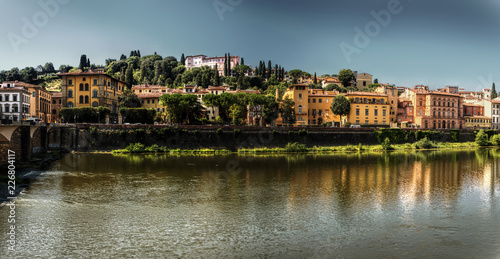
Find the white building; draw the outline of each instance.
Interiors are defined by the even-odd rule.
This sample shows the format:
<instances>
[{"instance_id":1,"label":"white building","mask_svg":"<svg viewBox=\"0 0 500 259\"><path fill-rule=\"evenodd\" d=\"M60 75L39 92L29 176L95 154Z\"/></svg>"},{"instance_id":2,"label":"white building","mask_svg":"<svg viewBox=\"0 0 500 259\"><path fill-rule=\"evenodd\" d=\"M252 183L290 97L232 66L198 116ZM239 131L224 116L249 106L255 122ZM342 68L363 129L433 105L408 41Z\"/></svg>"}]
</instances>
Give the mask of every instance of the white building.
<instances>
[{"instance_id":1,"label":"white building","mask_svg":"<svg viewBox=\"0 0 500 259\"><path fill-rule=\"evenodd\" d=\"M492 101L491 100L492 106L492 129L500 130L500 99L498 99L498 98Z\"/></svg>"},{"instance_id":2,"label":"white building","mask_svg":"<svg viewBox=\"0 0 500 259\"><path fill-rule=\"evenodd\" d=\"M9 119L13 121L21 122L25 119L30 117L30 110L31 96L29 91L26 87L20 86L16 86L16 82L4 82L0 87L0 117L3 119Z\"/></svg>"},{"instance_id":3,"label":"white building","mask_svg":"<svg viewBox=\"0 0 500 259\"><path fill-rule=\"evenodd\" d=\"M220 76L224 76L224 66L225 58L224 56L220 57L208 57L205 55L196 55L194 56L187 56L185 60L185 66L188 70L189 69L196 67L209 66L210 68L215 69L216 64ZM231 68L234 68L236 65L240 64L240 57L238 56L231 56L230 59L229 57L230 61Z\"/></svg>"}]
</instances>

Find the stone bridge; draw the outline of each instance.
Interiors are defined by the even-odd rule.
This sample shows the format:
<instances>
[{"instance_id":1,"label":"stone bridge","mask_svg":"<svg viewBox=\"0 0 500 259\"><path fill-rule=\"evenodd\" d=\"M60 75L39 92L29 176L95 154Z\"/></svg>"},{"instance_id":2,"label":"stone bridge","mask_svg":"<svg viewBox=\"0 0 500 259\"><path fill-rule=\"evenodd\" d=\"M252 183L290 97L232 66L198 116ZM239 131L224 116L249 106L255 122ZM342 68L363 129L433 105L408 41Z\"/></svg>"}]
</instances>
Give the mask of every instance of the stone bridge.
<instances>
[{"instance_id":1,"label":"stone bridge","mask_svg":"<svg viewBox=\"0 0 500 259\"><path fill-rule=\"evenodd\" d=\"M15 151L16 163L28 163L38 154L43 154L50 150L58 150L62 148L69 150L73 149L74 144L76 143L77 131L74 127L44 126L22 126L0 125L0 164L4 164L7 160L8 149Z\"/></svg>"}]
</instances>

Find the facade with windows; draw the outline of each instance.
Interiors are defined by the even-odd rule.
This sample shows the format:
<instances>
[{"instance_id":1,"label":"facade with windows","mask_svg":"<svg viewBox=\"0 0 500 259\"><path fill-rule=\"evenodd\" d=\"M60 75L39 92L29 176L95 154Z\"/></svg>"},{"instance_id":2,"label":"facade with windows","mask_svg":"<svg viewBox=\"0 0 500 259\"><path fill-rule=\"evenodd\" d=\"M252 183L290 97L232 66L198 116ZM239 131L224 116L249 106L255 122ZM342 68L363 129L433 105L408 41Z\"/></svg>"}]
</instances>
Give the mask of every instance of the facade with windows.
<instances>
[{"instance_id":1,"label":"facade with windows","mask_svg":"<svg viewBox=\"0 0 500 259\"><path fill-rule=\"evenodd\" d=\"M492 129L500 130L500 100L493 100L491 103L492 122Z\"/></svg>"},{"instance_id":2,"label":"facade with windows","mask_svg":"<svg viewBox=\"0 0 500 259\"><path fill-rule=\"evenodd\" d=\"M1 84L0 91L0 119L7 119L12 121L19 122L23 121L31 117L30 113L31 99L31 94L27 88L23 86L19 82L15 81L16 82L5 82Z\"/></svg>"},{"instance_id":3,"label":"facade with windows","mask_svg":"<svg viewBox=\"0 0 500 259\"><path fill-rule=\"evenodd\" d=\"M59 115L59 111L62 107L62 93L60 92L53 92L51 93L52 97L51 114L52 121L55 122L59 122L60 120Z\"/></svg>"},{"instance_id":4,"label":"facade with windows","mask_svg":"<svg viewBox=\"0 0 500 259\"><path fill-rule=\"evenodd\" d=\"M108 107L113 115L118 114L118 99L128 85L124 82L116 79L103 72L103 70L101 69L82 72L82 71L71 73L62 73L58 75L62 80L62 107L67 108L71 108L92 107L96 108L100 106Z\"/></svg>"},{"instance_id":5,"label":"facade with windows","mask_svg":"<svg viewBox=\"0 0 500 259\"><path fill-rule=\"evenodd\" d=\"M294 84L287 89L283 96L283 99L287 98L293 100L295 104L294 110L296 119L295 125L321 125L325 123L340 123L340 116L333 114L330 109L331 104L333 100L338 93L337 91L325 91L321 89L309 89L308 85L304 84ZM282 125L283 121L281 115L279 116L276 122L277 125Z\"/></svg>"},{"instance_id":6,"label":"facade with windows","mask_svg":"<svg viewBox=\"0 0 500 259\"><path fill-rule=\"evenodd\" d=\"M208 57L205 55L196 55L194 56L187 56L185 60L185 66L188 70L189 69L196 67L208 66L212 69L213 69L217 66L218 71L220 76L223 76L224 72L224 66L225 58L224 56L220 57L214 56L216 57ZM238 64L240 64L240 57L238 56L231 56L230 58L229 56L231 68L233 68Z\"/></svg>"},{"instance_id":7,"label":"facade with windows","mask_svg":"<svg viewBox=\"0 0 500 259\"><path fill-rule=\"evenodd\" d=\"M383 93L359 92L347 92L346 97L351 101L350 109L350 113L347 117L347 121L354 125L390 125L390 104L388 101L388 96Z\"/></svg>"},{"instance_id":8,"label":"facade with windows","mask_svg":"<svg viewBox=\"0 0 500 259\"><path fill-rule=\"evenodd\" d=\"M419 85L412 89L406 89L405 92L399 97L411 100L413 107L413 115L416 126L421 128L442 129L462 129L465 125L464 117L463 113L464 109L463 105L464 97L457 94L453 94L446 91L429 91L429 87Z\"/></svg>"},{"instance_id":9,"label":"facade with windows","mask_svg":"<svg viewBox=\"0 0 500 259\"><path fill-rule=\"evenodd\" d=\"M51 110L52 102L52 97L51 93L44 88L36 85L26 84L27 89L31 92L31 100L30 113L32 118L40 118L42 123L43 122L49 123L53 121L52 116Z\"/></svg>"}]
</instances>

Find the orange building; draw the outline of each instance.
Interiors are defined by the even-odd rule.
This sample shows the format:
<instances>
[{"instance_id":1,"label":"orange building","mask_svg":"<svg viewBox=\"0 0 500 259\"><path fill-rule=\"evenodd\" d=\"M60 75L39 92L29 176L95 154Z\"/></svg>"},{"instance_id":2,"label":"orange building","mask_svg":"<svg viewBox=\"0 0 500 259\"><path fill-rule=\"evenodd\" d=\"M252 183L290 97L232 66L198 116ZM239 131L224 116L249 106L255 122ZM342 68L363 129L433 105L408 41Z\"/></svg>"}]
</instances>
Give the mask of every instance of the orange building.
<instances>
[{"instance_id":1,"label":"orange building","mask_svg":"<svg viewBox=\"0 0 500 259\"><path fill-rule=\"evenodd\" d=\"M100 69L96 70L82 71L71 73L61 73L57 75L62 78L62 106L70 108L73 107L79 108L84 107L100 107L98 106L108 107L111 111L112 116L118 114L118 98L128 85L127 83L116 79L105 73Z\"/></svg>"},{"instance_id":2,"label":"orange building","mask_svg":"<svg viewBox=\"0 0 500 259\"><path fill-rule=\"evenodd\" d=\"M419 127L423 128L442 129L460 129L464 127L463 104L463 97L459 95L446 92L433 91L429 91L427 86L418 85L413 89L406 89L401 97L411 100L414 107L413 110L414 123Z\"/></svg>"}]
</instances>

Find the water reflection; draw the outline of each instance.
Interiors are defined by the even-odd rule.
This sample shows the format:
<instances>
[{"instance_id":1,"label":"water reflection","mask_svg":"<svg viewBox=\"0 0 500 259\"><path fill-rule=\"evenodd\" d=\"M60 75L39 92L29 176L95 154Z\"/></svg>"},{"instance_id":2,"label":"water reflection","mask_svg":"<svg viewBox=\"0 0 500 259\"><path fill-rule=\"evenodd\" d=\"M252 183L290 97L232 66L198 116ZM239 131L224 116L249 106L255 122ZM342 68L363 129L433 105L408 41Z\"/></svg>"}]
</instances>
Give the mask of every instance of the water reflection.
<instances>
[{"instance_id":1,"label":"water reflection","mask_svg":"<svg viewBox=\"0 0 500 259\"><path fill-rule=\"evenodd\" d=\"M449 151L370 153L351 153L336 155L242 156L198 156L71 154L48 173L23 196L18 206L19 256L114 257L239 257L403 257L408 258L431 257L494 257L499 255L498 245L500 241L499 176L500 152L496 149L481 149L475 151L453 152ZM8 229L6 222L0 222L0 232ZM0 217L5 217L9 210L1 208Z\"/></svg>"}]
</instances>

